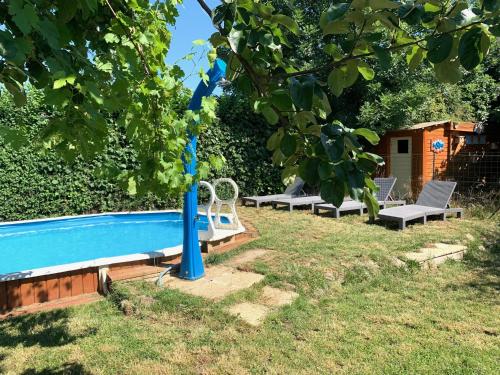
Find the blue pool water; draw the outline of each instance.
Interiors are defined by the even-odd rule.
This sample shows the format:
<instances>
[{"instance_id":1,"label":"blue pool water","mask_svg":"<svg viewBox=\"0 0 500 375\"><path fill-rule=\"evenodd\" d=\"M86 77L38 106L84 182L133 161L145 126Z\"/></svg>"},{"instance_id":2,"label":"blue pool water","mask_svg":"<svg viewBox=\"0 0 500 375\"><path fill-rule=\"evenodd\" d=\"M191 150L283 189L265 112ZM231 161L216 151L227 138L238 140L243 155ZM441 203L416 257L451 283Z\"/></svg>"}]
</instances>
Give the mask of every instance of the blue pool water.
<instances>
[{"instance_id":1,"label":"blue pool water","mask_svg":"<svg viewBox=\"0 0 500 375\"><path fill-rule=\"evenodd\" d=\"M39 222L0 225L0 275L46 267L85 261L102 258L150 252L181 245L183 241L183 229L182 214L177 211L167 213L155 213L78 217ZM200 230L208 230L208 219L202 216L198 222Z\"/></svg>"}]
</instances>

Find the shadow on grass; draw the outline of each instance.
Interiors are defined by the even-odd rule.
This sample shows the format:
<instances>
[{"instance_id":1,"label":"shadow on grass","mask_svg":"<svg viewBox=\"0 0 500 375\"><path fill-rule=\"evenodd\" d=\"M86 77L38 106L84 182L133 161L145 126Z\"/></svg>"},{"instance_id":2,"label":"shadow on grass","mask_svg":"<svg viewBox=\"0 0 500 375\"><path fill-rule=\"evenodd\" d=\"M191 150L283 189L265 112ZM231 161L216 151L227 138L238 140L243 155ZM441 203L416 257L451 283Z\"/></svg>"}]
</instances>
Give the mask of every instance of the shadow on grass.
<instances>
[{"instance_id":1,"label":"shadow on grass","mask_svg":"<svg viewBox=\"0 0 500 375\"><path fill-rule=\"evenodd\" d=\"M6 371L3 365L3 361L5 360L6 356L5 354L0 354L0 374L2 374L6 372Z\"/></svg>"},{"instance_id":2,"label":"shadow on grass","mask_svg":"<svg viewBox=\"0 0 500 375\"><path fill-rule=\"evenodd\" d=\"M36 314L31 314L13 318L10 318L0 322L0 347L14 347L18 345L22 345L26 347L37 345L44 347L51 347L62 346L73 342L83 337L96 334L97 330L94 328L90 328L83 332L77 335L70 333L69 326L69 310L64 309Z\"/></svg>"},{"instance_id":3,"label":"shadow on grass","mask_svg":"<svg viewBox=\"0 0 500 375\"><path fill-rule=\"evenodd\" d=\"M73 374L86 375L90 375L93 373L86 371L82 365L78 363L66 363L60 366L48 368L42 370L28 369L21 373L23 375L66 375Z\"/></svg>"},{"instance_id":4,"label":"shadow on grass","mask_svg":"<svg viewBox=\"0 0 500 375\"><path fill-rule=\"evenodd\" d=\"M468 264L475 269L477 273L477 277L467 285L478 290L483 293L493 292L498 293L500 290L500 240L496 231L492 233L484 233L484 251L477 248L470 249L465 258Z\"/></svg>"}]
</instances>

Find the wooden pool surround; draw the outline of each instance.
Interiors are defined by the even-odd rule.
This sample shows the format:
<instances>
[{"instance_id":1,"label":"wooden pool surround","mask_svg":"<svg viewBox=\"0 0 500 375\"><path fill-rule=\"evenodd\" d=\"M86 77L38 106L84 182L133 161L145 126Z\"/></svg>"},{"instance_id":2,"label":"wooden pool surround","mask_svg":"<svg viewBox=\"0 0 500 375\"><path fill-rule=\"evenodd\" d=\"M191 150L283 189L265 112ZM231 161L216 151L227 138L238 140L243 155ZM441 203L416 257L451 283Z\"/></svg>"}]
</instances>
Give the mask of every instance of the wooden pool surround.
<instances>
[{"instance_id":1,"label":"wooden pool surround","mask_svg":"<svg viewBox=\"0 0 500 375\"><path fill-rule=\"evenodd\" d=\"M102 294L103 288L99 279L99 267L93 267L68 272L51 274L44 276L5 281L0 281L0 319L12 315L16 315L20 313L43 310L44 303L48 306L52 304L58 308L78 304L78 300L89 301L89 297L98 293ZM128 280L151 276L158 273L158 267L159 263L179 264L181 256L166 257L129 262L110 265L107 271L108 277L106 281L106 287L114 280ZM249 223L245 222L246 231L223 240L202 244L202 250L205 254L214 252L219 253L231 250L257 238L258 234L255 228ZM63 301L69 301L66 305Z\"/></svg>"}]
</instances>

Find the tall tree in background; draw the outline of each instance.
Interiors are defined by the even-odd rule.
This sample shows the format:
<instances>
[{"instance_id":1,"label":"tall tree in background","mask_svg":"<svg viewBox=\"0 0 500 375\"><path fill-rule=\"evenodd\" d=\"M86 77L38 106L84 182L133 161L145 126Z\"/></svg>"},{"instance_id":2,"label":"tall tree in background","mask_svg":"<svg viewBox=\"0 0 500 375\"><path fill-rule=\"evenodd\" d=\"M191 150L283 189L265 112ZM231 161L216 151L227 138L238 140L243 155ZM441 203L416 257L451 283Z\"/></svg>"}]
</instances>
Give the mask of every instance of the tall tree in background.
<instances>
[{"instance_id":1,"label":"tall tree in background","mask_svg":"<svg viewBox=\"0 0 500 375\"><path fill-rule=\"evenodd\" d=\"M450 118L454 120L474 121L492 130L498 125L497 113L498 109L497 99L499 95L498 76L500 56L497 42L493 41L490 53L480 66L469 72L462 68L463 78L455 84L443 83L436 79L431 62L424 60L421 65L409 67L402 54L393 54L389 65L381 61L374 65L375 77L372 81L359 80L339 97L329 96L332 107L332 113L330 117L338 119L349 127L367 127L381 134L390 129L402 128L416 123ZM326 63L329 58L324 49L320 48L323 38L322 31L315 20L330 7L331 2L324 0L317 1L291 0L269 0L279 11L295 18L303 32L295 37L294 44L295 48L289 51L296 64L305 68ZM321 79L327 80L326 71ZM333 38L341 38L341 35L334 35ZM476 2L478 9L480 4Z\"/></svg>"},{"instance_id":2,"label":"tall tree in background","mask_svg":"<svg viewBox=\"0 0 500 375\"><path fill-rule=\"evenodd\" d=\"M226 52L229 80L251 98L256 112L261 113L276 130L268 142L275 164L284 166L283 179L298 174L310 183L319 185L324 199L339 206L347 192L355 199L364 200L373 214L378 206L373 196L375 186L369 175L383 160L364 151L359 138L375 144L379 138L373 131L361 128L353 130L328 119L331 111L327 91L338 97L361 77L367 80L373 80L375 60L388 67L392 54L404 54L410 66L417 66L426 59L433 65L434 72L440 81L455 82L461 78L461 67L471 71L485 58L493 35L498 35L498 1L484 0L478 9L463 1L422 0L400 3L389 0L355 0L349 3L334 3L316 21L323 35L317 47L329 56L328 63L306 67L291 57L292 39L301 34L299 24L292 18L257 0L224 0L212 11L203 0L197 1L212 19L216 31L210 39L214 47ZM62 121L52 121L46 133L47 144L66 153L92 154L102 149L106 131L104 114L109 113L124 128L131 143L137 148L140 162L137 170L124 172L131 191L185 190L195 176L183 175L181 157L186 141L186 132L194 122L208 123L214 118L213 101L205 100L204 110L197 114L188 112L179 116L169 105L169 99L180 89L182 73L178 67L164 64L171 36L165 26L175 23L177 1L113 0L38 1L34 0L1 0L0 5L0 79L21 105L23 101L23 83L27 81L46 90L47 99L65 115ZM213 50L208 56L213 60L216 55Z\"/></svg>"}]
</instances>

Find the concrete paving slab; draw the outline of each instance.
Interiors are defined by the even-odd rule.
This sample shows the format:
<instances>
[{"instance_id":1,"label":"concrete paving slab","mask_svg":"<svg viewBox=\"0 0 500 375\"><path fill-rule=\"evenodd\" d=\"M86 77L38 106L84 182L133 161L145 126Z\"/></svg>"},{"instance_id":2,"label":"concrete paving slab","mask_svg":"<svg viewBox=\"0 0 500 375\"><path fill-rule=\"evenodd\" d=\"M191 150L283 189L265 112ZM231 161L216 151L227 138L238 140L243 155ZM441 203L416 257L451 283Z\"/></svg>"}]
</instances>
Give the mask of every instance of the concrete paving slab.
<instances>
[{"instance_id":1,"label":"concrete paving slab","mask_svg":"<svg viewBox=\"0 0 500 375\"><path fill-rule=\"evenodd\" d=\"M206 276L198 280L192 281L181 279L175 276L171 276L165 277L165 286L171 288L176 289L185 293L209 299L215 300L222 299L228 295L235 292L249 287L256 283L260 282L264 277L264 275L248 272L240 271L230 267L222 266L209 267L205 269Z\"/></svg>"},{"instance_id":2,"label":"concrete paving slab","mask_svg":"<svg viewBox=\"0 0 500 375\"><path fill-rule=\"evenodd\" d=\"M229 309L229 313L233 315L238 317L243 320L247 323L253 326L259 326L264 320L271 310L267 307L263 305L254 303L244 302L231 306Z\"/></svg>"},{"instance_id":3,"label":"concrete paving slab","mask_svg":"<svg viewBox=\"0 0 500 375\"><path fill-rule=\"evenodd\" d=\"M423 248L418 251L419 252L414 252L405 254L405 258L421 263L428 263L428 267L434 267L444 262L449 259L461 260L466 250L466 246L462 245L448 244L441 243L431 244L435 247Z\"/></svg>"},{"instance_id":4,"label":"concrete paving slab","mask_svg":"<svg viewBox=\"0 0 500 375\"><path fill-rule=\"evenodd\" d=\"M260 300L263 304L268 306L277 307L291 304L299 295L295 292L291 291L286 291L275 288L269 287L270 286L265 286Z\"/></svg>"}]
</instances>

